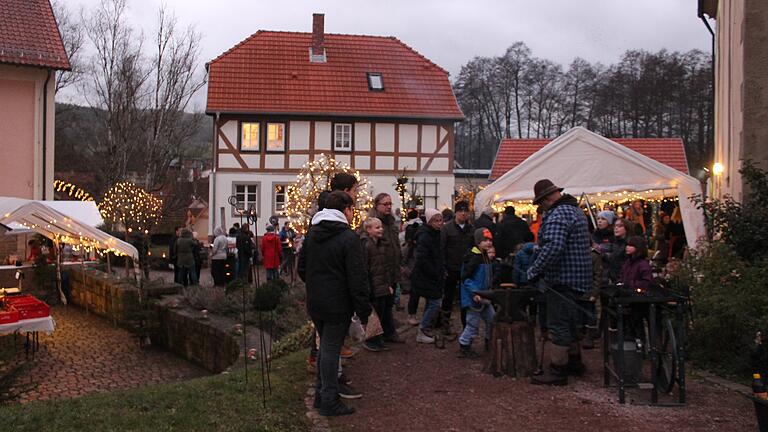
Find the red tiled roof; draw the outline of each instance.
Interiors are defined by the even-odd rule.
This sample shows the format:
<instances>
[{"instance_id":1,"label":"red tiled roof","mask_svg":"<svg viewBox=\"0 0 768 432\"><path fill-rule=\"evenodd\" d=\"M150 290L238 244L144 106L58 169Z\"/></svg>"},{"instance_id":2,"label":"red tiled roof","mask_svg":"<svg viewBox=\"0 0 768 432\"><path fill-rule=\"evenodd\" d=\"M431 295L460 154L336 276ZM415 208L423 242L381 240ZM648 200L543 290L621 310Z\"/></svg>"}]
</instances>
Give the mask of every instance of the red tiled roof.
<instances>
[{"instance_id":1,"label":"red tiled roof","mask_svg":"<svg viewBox=\"0 0 768 432\"><path fill-rule=\"evenodd\" d=\"M611 140L627 147L632 150L687 174L689 173L685 151L683 142L681 138L608 138ZM553 140L551 139L503 139L500 144L489 180L495 180L522 162Z\"/></svg>"},{"instance_id":2,"label":"red tiled roof","mask_svg":"<svg viewBox=\"0 0 768 432\"><path fill-rule=\"evenodd\" d=\"M64 70L70 70L70 65L49 0L0 0L0 63L35 66Z\"/></svg>"},{"instance_id":3,"label":"red tiled roof","mask_svg":"<svg viewBox=\"0 0 768 432\"><path fill-rule=\"evenodd\" d=\"M326 63L310 63L309 56L312 33L259 31L209 63L207 112L307 114L462 120L463 116L454 96L447 72L396 38L353 35L325 34ZM381 73L385 91L369 91L367 76L368 72Z\"/></svg>"}]
</instances>

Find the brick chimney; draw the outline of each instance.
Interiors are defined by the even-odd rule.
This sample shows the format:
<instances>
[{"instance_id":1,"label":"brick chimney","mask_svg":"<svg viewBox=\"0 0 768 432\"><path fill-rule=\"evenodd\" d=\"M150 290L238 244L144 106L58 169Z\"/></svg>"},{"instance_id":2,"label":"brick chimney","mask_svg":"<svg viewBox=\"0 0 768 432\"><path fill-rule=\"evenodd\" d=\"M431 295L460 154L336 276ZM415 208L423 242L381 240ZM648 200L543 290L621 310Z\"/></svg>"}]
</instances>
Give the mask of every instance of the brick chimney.
<instances>
[{"instance_id":1,"label":"brick chimney","mask_svg":"<svg viewBox=\"0 0 768 432\"><path fill-rule=\"evenodd\" d=\"M310 49L310 62L326 62L326 59L324 43L324 14L318 13L313 13L312 40L312 45Z\"/></svg>"}]
</instances>

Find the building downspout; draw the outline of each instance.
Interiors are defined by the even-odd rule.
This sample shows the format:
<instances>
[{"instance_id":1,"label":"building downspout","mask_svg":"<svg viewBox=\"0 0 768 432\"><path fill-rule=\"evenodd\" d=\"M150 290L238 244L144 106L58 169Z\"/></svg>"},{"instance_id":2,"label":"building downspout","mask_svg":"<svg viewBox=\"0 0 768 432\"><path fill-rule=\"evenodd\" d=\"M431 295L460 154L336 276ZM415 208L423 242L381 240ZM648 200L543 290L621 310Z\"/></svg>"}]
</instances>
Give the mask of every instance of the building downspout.
<instances>
[{"instance_id":1,"label":"building downspout","mask_svg":"<svg viewBox=\"0 0 768 432\"><path fill-rule=\"evenodd\" d=\"M47 167L47 96L48 92L47 89L52 73L52 69L47 69L47 75L43 89L43 105L42 132L42 185L41 183L42 191L42 200L46 200L47 181L46 177Z\"/></svg>"},{"instance_id":2,"label":"building downspout","mask_svg":"<svg viewBox=\"0 0 768 432\"><path fill-rule=\"evenodd\" d=\"M213 123L212 157L211 182L211 196L209 202L209 216L211 219L211 230L210 234L212 235L216 225L216 214L217 210L216 205L216 184L217 162L216 156L218 144L217 141L218 130L217 130L219 121L220 113L216 112L213 117ZM219 225L223 226L224 221L220 221ZM213 211L210 210L213 206Z\"/></svg>"},{"instance_id":3,"label":"building downspout","mask_svg":"<svg viewBox=\"0 0 768 432\"><path fill-rule=\"evenodd\" d=\"M712 107L710 114L712 120L713 128L715 123L714 114L715 116L716 90L716 56L716 35L704 14L700 14L700 18L705 25L711 36L711 77L712 87L711 91ZM706 183L703 188L704 192L704 199L706 199ZM713 148L714 146L714 131L712 131L713 137ZM711 150L713 151L712 158L714 158L714 148ZM713 190L715 180L713 177ZM715 162L713 160L707 162Z\"/></svg>"}]
</instances>

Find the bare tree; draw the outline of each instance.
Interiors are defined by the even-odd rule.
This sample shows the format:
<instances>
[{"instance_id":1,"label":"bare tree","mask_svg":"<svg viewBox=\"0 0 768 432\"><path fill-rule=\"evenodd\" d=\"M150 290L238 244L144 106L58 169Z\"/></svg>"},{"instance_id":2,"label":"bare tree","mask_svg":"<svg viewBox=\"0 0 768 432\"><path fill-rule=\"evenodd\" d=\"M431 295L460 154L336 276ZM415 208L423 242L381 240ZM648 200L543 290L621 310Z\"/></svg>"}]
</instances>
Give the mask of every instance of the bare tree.
<instances>
[{"instance_id":1,"label":"bare tree","mask_svg":"<svg viewBox=\"0 0 768 432\"><path fill-rule=\"evenodd\" d=\"M126 179L129 163L136 149L136 144L140 138L142 88L147 78L141 55L142 44L141 37L135 37L134 32L125 22L126 0L102 0L98 8L88 16L83 18L86 34L95 52L87 68L88 79L83 82L83 94L89 105L98 111L97 116L101 121L99 127L94 132L91 148L101 186L105 189L119 181Z\"/></svg>"},{"instance_id":2,"label":"bare tree","mask_svg":"<svg viewBox=\"0 0 768 432\"><path fill-rule=\"evenodd\" d=\"M581 125L608 137L683 137L690 167L706 165L711 157L713 144L711 85L711 63L709 57L698 51L680 53L663 50L655 53L639 50L628 50L616 64L606 67L576 58L565 74L560 65L534 57L523 43L517 41L500 57L476 57L462 68L454 86L458 100L467 119L456 128L457 161L466 168L490 167L494 160L483 156L493 155L502 136L549 138L560 134L570 127Z\"/></svg>"},{"instance_id":3,"label":"bare tree","mask_svg":"<svg viewBox=\"0 0 768 432\"><path fill-rule=\"evenodd\" d=\"M163 7L159 9L157 29L150 44L145 45L143 35L137 34L126 22L127 0L102 0L99 6L84 18L86 35L94 51L87 70L87 78L82 81L83 95L100 121L94 128L92 144L89 149L97 172L100 192L121 180L137 179L147 191L159 190L163 185L171 162L182 155L182 145L196 133L200 117L183 113L192 97L204 84L203 74L198 72L198 64L200 35L191 27L179 29L176 18ZM151 47L151 52L144 54L144 47Z\"/></svg>"},{"instance_id":4,"label":"bare tree","mask_svg":"<svg viewBox=\"0 0 768 432\"><path fill-rule=\"evenodd\" d=\"M184 116L184 111L187 107L191 98L205 83L202 74L198 74L198 64L200 35L192 26L179 30L176 18L161 5L158 15L158 25L154 40L154 52L150 61L151 74L147 84L149 96L144 112L146 116L143 122L144 140L143 152L144 186L147 190L154 190L163 184L170 162L181 155L182 144L187 141L196 133L196 127L199 123L198 118Z\"/></svg>"},{"instance_id":5,"label":"bare tree","mask_svg":"<svg viewBox=\"0 0 768 432\"><path fill-rule=\"evenodd\" d=\"M81 23L77 20L67 8L61 0L52 0L51 4L59 29L64 47L69 59L71 71L58 71L56 76L55 91L57 93L62 89L78 81L82 72L81 55L81 49L85 41L85 37ZM82 16L82 7L77 15Z\"/></svg>"}]
</instances>

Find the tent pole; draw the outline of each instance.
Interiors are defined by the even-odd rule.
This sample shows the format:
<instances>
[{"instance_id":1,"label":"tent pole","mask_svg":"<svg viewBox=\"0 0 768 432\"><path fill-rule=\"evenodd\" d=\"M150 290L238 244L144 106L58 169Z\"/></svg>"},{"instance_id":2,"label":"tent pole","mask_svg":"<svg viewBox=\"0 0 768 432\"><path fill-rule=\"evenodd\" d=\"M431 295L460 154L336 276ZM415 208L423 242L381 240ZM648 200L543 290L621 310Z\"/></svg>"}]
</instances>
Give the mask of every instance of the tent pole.
<instances>
[{"instance_id":1,"label":"tent pole","mask_svg":"<svg viewBox=\"0 0 768 432\"><path fill-rule=\"evenodd\" d=\"M60 298L61 302L65 305L67 305L67 300L64 294L62 289L61 266L61 255L60 244L58 240L54 239L54 247L56 251L56 259L55 263L56 271L56 283Z\"/></svg>"}]
</instances>

